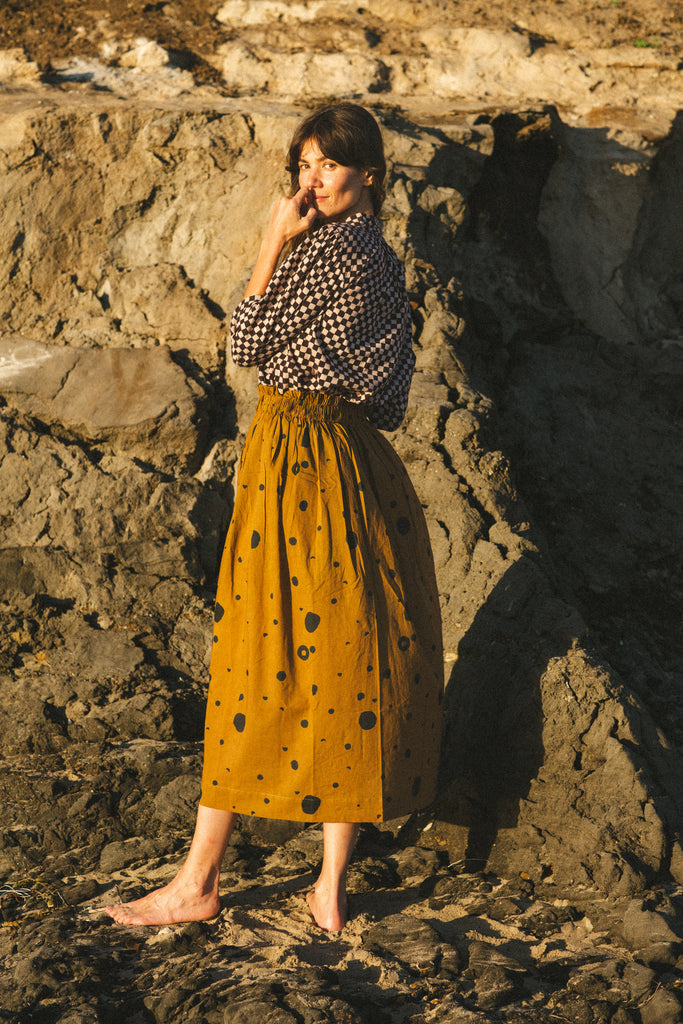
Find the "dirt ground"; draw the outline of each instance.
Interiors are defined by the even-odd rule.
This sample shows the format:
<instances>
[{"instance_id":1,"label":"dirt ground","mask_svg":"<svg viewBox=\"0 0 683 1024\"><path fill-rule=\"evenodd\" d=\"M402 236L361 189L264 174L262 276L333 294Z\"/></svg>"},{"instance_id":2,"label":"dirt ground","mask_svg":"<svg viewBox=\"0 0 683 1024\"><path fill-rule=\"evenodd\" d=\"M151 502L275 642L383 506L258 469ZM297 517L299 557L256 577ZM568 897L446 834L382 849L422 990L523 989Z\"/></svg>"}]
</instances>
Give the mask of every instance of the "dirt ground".
<instances>
[{"instance_id":1,"label":"dirt ground","mask_svg":"<svg viewBox=\"0 0 683 1024\"><path fill-rule=\"evenodd\" d=\"M47 73L55 58L98 57L102 43L111 38L152 38L171 51L177 65L192 71L197 81L219 83L219 74L206 59L218 46L234 37L236 31L220 23L215 17L222 5L219 1L181 0L150 2L143 0L32 0L5 0L0 11L0 49L19 47ZM553 44L572 49L630 44L638 48L652 48L667 56L683 53L683 0L600 0L588 3L583 0L539 0L532 5L514 0L491 0L486 5L476 0L458 0L457 9L463 26L526 32L539 46ZM387 22L373 17L372 4L367 4L367 32L387 32ZM411 7L416 21L422 16L418 2ZM433 13L435 4L425 4L425 15ZM453 20L453 4L448 0L449 20Z\"/></svg>"}]
</instances>

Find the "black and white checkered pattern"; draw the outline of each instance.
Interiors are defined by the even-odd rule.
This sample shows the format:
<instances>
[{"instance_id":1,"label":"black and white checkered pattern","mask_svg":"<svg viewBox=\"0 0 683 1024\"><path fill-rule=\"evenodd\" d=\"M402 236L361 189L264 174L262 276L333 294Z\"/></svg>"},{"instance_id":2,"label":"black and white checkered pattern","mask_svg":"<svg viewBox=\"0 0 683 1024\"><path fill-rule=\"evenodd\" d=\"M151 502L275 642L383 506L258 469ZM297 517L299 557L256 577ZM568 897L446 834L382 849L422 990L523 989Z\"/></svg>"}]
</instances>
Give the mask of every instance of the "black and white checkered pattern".
<instances>
[{"instance_id":1,"label":"black and white checkered pattern","mask_svg":"<svg viewBox=\"0 0 683 1024\"><path fill-rule=\"evenodd\" d=\"M382 236L377 218L357 213L345 221L325 224L306 237L274 274L264 295L247 297L236 308L231 321L232 355L238 365L259 367L259 383L273 386L281 393L290 390L320 391L337 394L365 408L370 422L386 431L396 429L404 417L415 359L411 345L412 327L402 265Z\"/></svg>"}]
</instances>

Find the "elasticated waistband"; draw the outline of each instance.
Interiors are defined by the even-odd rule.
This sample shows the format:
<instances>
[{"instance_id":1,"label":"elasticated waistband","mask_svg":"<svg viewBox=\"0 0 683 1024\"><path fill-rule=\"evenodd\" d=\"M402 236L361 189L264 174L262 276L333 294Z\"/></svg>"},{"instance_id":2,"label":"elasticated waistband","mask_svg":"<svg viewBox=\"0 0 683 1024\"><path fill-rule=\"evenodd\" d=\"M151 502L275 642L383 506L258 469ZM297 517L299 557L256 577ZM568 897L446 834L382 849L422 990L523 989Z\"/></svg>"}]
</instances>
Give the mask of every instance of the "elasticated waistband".
<instances>
[{"instance_id":1,"label":"elasticated waistband","mask_svg":"<svg viewBox=\"0 0 683 1024\"><path fill-rule=\"evenodd\" d=\"M281 414L293 419L304 421L331 422L367 422L367 417L362 408L338 395L322 392L289 390L281 394L274 387L266 385L258 385L259 398L257 413Z\"/></svg>"}]
</instances>

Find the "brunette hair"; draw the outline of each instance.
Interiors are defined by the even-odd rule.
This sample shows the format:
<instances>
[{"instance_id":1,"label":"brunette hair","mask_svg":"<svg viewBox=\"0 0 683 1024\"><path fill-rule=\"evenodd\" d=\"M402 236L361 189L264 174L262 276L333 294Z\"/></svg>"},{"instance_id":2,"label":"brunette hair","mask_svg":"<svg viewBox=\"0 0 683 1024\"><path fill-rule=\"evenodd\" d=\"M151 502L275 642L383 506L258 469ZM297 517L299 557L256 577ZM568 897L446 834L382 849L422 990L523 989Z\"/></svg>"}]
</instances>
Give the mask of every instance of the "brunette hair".
<instances>
[{"instance_id":1,"label":"brunette hair","mask_svg":"<svg viewBox=\"0 0 683 1024\"><path fill-rule=\"evenodd\" d=\"M314 141L323 155L340 164L372 173L372 180L370 186L371 200L374 214L379 215L385 196L385 185L386 165L381 131L375 118L363 107L349 102L337 102L318 108L299 125L290 143L287 168L290 175L292 195L298 191L299 161L302 146L309 141Z\"/></svg>"}]
</instances>

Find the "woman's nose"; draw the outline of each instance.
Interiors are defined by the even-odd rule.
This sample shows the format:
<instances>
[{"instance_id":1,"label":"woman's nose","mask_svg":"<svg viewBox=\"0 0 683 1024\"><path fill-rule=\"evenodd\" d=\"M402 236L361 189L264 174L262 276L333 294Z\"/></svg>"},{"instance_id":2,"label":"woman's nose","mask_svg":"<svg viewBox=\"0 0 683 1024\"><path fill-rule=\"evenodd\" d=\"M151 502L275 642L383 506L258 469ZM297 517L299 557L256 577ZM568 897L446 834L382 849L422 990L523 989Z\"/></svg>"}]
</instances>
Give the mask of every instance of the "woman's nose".
<instances>
[{"instance_id":1,"label":"woman's nose","mask_svg":"<svg viewBox=\"0 0 683 1024\"><path fill-rule=\"evenodd\" d=\"M299 178L301 187L307 188L311 188L321 184L321 181L319 172L316 168L310 167L301 171Z\"/></svg>"}]
</instances>

